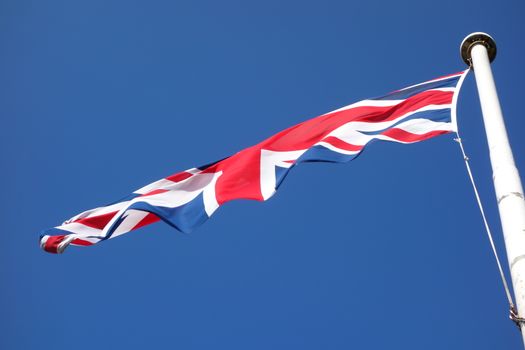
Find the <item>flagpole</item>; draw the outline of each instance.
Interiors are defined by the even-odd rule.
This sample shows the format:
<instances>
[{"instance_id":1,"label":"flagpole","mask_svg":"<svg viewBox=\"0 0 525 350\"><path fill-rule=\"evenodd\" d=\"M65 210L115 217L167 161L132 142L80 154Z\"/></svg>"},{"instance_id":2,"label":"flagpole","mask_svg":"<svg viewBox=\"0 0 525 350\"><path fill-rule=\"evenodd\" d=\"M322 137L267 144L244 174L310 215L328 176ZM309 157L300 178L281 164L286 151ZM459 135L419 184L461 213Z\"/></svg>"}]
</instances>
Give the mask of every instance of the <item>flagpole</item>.
<instances>
[{"instance_id":1,"label":"flagpole","mask_svg":"<svg viewBox=\"0 0 525 350\"><path fill-rule=\"evenodd\" d=\"M515 165L513 154L509 143L505 125L490 65L496 55L496 45L494 39L487 34L478 32L468 35L461 44L461 56L466 63L473 68L480 100L493 173L493 179L509 265L510 269L517 307L517 316L525 317L525 202L519 172ZM523 339L525 345L525 322L518 318L517 321L521 329Z\"/></svg>"}]
</instances>

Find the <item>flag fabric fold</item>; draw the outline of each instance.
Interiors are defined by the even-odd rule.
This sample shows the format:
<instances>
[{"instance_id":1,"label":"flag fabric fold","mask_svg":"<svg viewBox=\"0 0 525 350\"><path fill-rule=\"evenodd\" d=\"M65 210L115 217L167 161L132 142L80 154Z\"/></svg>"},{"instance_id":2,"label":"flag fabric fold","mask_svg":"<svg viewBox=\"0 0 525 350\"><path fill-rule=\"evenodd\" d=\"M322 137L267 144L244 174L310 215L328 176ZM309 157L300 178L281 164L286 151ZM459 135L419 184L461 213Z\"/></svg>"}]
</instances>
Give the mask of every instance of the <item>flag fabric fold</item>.
<instances>
[{"instance_id":1,"label":"flag fabric fold","mask_svg":"<svg viewBox=\"0 0 525 350\"><path fill-rule=\"evenodd\" d=\"M222 204L235 199L248 199L264 201L273 195L292 167L305 162L347 162L355 158L370 141L381 140L403 143L412 143L425 140L435 136L452 132L457 130L455 113L458 92L468 70L401 89L381 97L360 101L293 126L253 146L212 164L179 172L141 188L117 202L80 213L56 227L44 231L40 237L40 245L46 252L61 253L70 245L88 246L123 234L161 220L183 232L189 232L207 220Z\"/></svg>"}]
</instances>

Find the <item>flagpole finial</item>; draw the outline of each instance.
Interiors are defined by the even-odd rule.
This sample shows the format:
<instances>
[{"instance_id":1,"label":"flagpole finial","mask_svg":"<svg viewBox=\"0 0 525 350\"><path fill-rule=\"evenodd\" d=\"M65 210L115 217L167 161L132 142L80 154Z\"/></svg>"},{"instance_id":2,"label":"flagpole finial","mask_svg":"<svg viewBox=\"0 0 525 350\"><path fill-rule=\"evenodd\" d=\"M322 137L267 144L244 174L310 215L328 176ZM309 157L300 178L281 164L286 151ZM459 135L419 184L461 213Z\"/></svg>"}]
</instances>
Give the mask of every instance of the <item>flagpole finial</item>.
<instances>
[{"instance_id":1,"label":"flagpole finial","mask_svg":"<svg viewBox=\"0 0 525 350\"><path fill-rule=\"evenodd\" d=\"M495 59L497 51L496 44L493 38L489 35L485 33L481 32L475 32L470 34L463 40L461 44L460 49L461 56L463 60L467 65L472 66L471 50L475 45L480 44L484 45L486 47L488 55L490 62L491 62Z\"/></svg>"}]
</instances>

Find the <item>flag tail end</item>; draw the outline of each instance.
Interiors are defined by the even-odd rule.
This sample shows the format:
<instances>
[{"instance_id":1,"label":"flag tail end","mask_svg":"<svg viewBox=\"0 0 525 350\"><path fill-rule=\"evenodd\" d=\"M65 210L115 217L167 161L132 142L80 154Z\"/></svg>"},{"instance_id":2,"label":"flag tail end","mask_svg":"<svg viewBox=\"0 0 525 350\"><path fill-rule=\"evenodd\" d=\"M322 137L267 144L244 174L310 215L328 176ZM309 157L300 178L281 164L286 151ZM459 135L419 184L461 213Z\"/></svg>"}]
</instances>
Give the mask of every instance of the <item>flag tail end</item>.
<instances>
[{"instance_id":1,"label":"flag tail end","mask_svg":"<svg viewBox=\"0 0 525 350\"><path fill-rule=\"evenodd\" d=\"M60 235L56 236L42 235L40 238L40 246L44 251L55 254L62 254L72 241L72 237L68 237L68 235Z\"/></svg>"}]
</instances>

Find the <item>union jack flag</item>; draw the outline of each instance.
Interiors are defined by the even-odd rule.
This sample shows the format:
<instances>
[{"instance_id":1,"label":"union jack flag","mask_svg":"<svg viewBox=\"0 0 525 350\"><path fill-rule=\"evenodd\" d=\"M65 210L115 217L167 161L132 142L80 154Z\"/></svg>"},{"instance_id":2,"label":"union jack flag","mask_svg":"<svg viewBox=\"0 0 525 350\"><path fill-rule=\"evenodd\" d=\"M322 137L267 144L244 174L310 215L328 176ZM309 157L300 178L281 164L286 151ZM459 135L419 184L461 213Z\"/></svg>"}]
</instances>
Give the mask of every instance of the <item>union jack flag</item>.
<instances>
[{"instance_id":1,"label":"union jack flag","mask_svg":"<svg viewBox=\"0 0 525 350\"><path fill-rule=\"evenodd\" d=\"M180 172L162 179L137 190L130 195L114 203L83 212L66 221L61 225L44 231L40 237L40 245L46 251L53 253L62 253L68 245L88 246L123 234L160 220L183 232L190 232L209 218L222 204L235 199L267 200L274 194L292 167L305 162L347 162L357 157L364 147L373 140L383 140L404 143L413 143L456 130L455 111L459 88L468 71L463 71L398 90L381 97L360 101L293 126L255 145L214 163Z\"/></svg>"}]
</instances>

